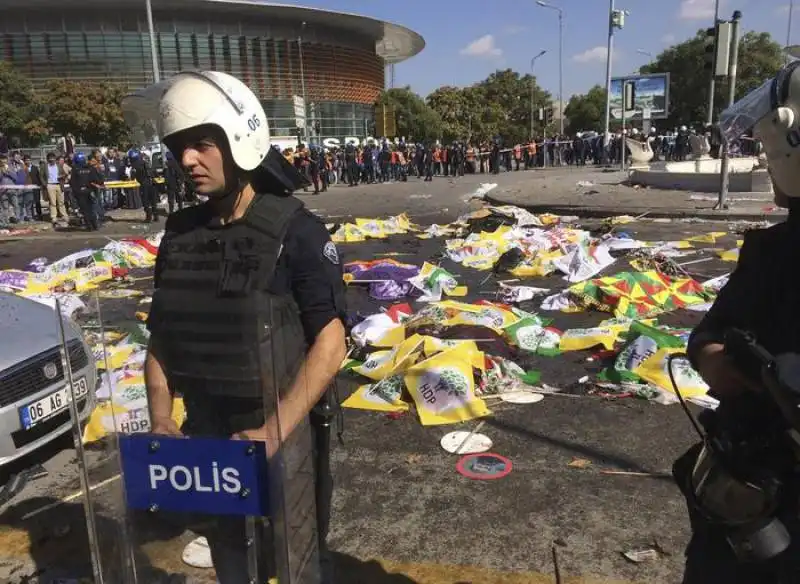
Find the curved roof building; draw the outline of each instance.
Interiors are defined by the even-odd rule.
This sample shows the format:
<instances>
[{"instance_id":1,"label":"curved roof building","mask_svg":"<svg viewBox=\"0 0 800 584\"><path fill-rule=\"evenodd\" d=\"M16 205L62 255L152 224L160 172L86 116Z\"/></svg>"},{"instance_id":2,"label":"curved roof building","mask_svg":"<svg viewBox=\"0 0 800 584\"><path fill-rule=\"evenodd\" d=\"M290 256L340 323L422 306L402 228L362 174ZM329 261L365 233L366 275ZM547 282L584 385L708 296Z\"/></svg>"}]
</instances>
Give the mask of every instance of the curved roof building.
<instances>
[{"instance_id":1,"label":"curved roof building","mask_svg":"<svg viewBox=\"0 0 800 584\"><path fill-rule=\"evenodd\" d=\"M213 69L228 72L242 79L262 98L275 135L287 135L296 128L291 97L305 95L311 127L319 121L321 137L363 136L370 133L374 115L372 105L385 84L385 65L401 62L420 52L426 44L420 35L404 27L371 18L324 10L247 0L152 0L158 66L162 79L187 69ZM49 80L68 79L91 82L104 81L120 83L134 89L153 81L153 62L144 1L108 4L107 0L82 0L74 4L57 0L3 0L0 19L0 57L31 78L37 90L43 90Z\"/></svg>"}]
</instances>

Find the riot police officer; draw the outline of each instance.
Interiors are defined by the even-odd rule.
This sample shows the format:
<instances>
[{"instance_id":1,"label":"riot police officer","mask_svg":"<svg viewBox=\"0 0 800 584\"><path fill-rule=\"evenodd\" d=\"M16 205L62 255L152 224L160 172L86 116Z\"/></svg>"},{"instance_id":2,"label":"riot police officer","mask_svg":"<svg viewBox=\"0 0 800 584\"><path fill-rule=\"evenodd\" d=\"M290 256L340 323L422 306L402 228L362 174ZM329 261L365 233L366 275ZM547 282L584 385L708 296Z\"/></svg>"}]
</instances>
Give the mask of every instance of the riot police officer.
<instances>
[{"instance_id":1,"label":"riot police officer","mask_svg":"<svg viewBox=\"0 0 800 584\"><path fill-rule=\"evenodd\" d=\"M127 97L122 104L130 119L141 119L143 112L159 112L154 123L162 140L181 162L196 191L209 200L169 215L155 266L153 302L147 324L151 336L144 370L153 432L171 435L201 435L265 441L269 455L306 425L313 407L316 413L311 423L316 435L316 499L320 548L325 549L331 488L326 447L333 409L325 396L345 354L344 293L340 258L323 223L290 194L308 183L271 145L267 119L259 99L238 79L220 72L185 72ZM205 534L220 584L249 583L247 545L243 518L228 518L215 521ZM267 390L280 395L280 402L272 408L265 397L259 355L279 353L284 357L271 360ZM183 395L187 421L179 428L171 419L173 395ZM329 564L323 561L323 582L330 582ZM269 335L257 324L270 319ZM259 573L258 584L265 583L270 574Z\"/></svg>"},{"instance_id":2,"label":"riot police officer","mask_svg":"<svg viewBox=\"0 0 800 584\"><path fill-rule=\"evenodd\" d=\"M360 174L358 166L356 146L352 143L347 143L345 150L345 158L348 186L357 186L360 178Z\"/></svg>"},{"instance_id":3,"label":"riot police officer","mask_svg":"<svg viewBox=\"0 0 800 584\"><path fill-rule=\"evenodd\" d=\"M697 584L710 582L776 584L800 581L800 483L794 446L790 440L763 442L761 437L784 425L777 408L771 406L757 367L748 366L745 360L733 360L726 352L725 341L732 328L747 331L771 354L800 353L800 290L796 283L796 266L800 260L800 171L796 137L800 120L800 61L787 65L776 77L725 111L719 119L723 138L729 141L737 140L753 126L755 137L763 141L775 194L775 202L789 211L787 220L770 228L750 231L745 236L737 267L700 325L692 332L688 347L689 358L721 403L715 412L704 412L706 432L713 436L722 429L734 428L741 443L767 444L765 453L759 457L759 464L770 465L770 473L783 486L775 492L774 505L765 505L758 499L764 491L754 485L737 490L719 489L724 496L713 499L716 511L709 514L698 496L697 470L708 465L696 465L703 445L698 444L677 460L672 471L687 498L693 534L687 549L684 584ZM736 517L744 508L764 513L749 525L727 521L728 513ZM790 541L766 530L772 517L782 521ZM743 561L742 557L757 551L760 558ZM758 475L769 476L759 466Z\"/></svg>"},{"instance_id":4,"label":"riot police officer","mask_svg":"<svg viewBox=\"0 0 800 584\"><path fill-rule=\"evenodd\" d=\"M164 172L164 177L166 185L169 213L173 213L177 204L178 211L183 208L184 200L183 194L184 184L184 176L182 171L172 152L167 151L165 156L166 160L166 164Z\"/></svg>"},{"instance_id":5,"label":"riot police officer","mask_svg":"<svg viewBox=\"0 0 800 584\"><path fill-rule=\"evenodd\" d=\"M324 159L321 148L315 144L309 147L308 160L309 175L314 188L314 195L319 194L320 190L320 185L321 171ZM325 189L325 184L323 181L323 193Z\"/></svg>"},{"instance_id":6,"label":"riot police officer","mask_svg":"<svg viewBox=\"0 0 800 584\"><path fill-rule=\"evenodd\" d=\"M131 178L138 181L141 200L144 208L146 222L158 222L157 208L158 196L153 180L154 179L151 166L144 158L139 150L135 148L128 151L128 158L132 167Z\"/></svg>"},{"instance_id":7,"label":"riot police officer","mask_svg":"<svg viewBox=\"0 0 800 584\"><path fill-rule=\"evenodd\" d=\"M104 185L104 178L96 166L88 166L86 155L82 152L77 152L73 157L73 167L70 180L70 187L76 199L85 224L88 231L97 231L100 227L100 218L97 212L98 205L95 198L99 189Z\"/></svg>"}]
</instances>

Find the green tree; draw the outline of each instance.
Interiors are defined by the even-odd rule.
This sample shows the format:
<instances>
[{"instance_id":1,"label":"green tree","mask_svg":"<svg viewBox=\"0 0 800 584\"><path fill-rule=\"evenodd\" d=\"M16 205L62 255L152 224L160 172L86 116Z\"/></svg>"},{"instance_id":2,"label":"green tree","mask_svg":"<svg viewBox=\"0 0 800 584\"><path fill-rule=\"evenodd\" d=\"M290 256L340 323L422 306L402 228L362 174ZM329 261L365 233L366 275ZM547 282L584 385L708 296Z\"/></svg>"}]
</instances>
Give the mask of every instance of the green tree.
<instances>
[{"instance_id":1,"label":"green tree","mask_svg":"<svg viewBox=\"0 0 800 584\"><path fill-rule=\"evenodd\" d=\"M109 145L129 142L129 132L123 116L120 104L125 91L122 87L107 83L89 84L66 80L59 80L48 83L46 95L47 118L54 131L60 134L71 133L85 143L97 145L105 144Z\"/></svg>"},{"instance_id":2,"label":"green tree","mask_svg":"<svg viewBox=\"0 0 800 584\"><path fill-rule=\"evenodd\" d=\"M424 100L407 86L403 88L394 88L382 92L375 105L392 105L395 110L397 132L398 136L404 136L408 141L423 140L433 140L441 138L442 126L442 121L439 115L427 105Z\"/></svg>"},{"instance_id":3,"label":"green tree","mask_svg":"<svg viewBox=\"0 0 800 584\"><path fill-rule=\"evenodd\" d=\"M604 87L596 85L585 94L572 96L565 109L565 116L568 122L565 130L571 134L582 131L588 131L592 130L602 132L605 118L606 91Z\"/></svg>"},{"instance_id":4,"label":"green tree","mask_svg":"<svg viewBox=\"0 0 800 584\"><path fill-rule=\"evenodd\" d=\"M705 30L700 30L694 37L667 49L657 56L653 62L640 68L641 73L670 72L670 115L666 123L670 126L693 123L702 123L707 117L709 74L704 68L706 40ZM775 42L769 33L747 32L740 39L736 91L737 99L776 74L784 63L781 45ZM715 97L715 120L718 113L727 106L729 90L728 79L716 84Z\"/></svg>"},{"instance_id":5,"label":"green tree","mask_svg":"<svg viewBox=\"0 0 800 584\"><path fill-rule=\"evenodd\" d=\"M42 142L47 135L48 130L41 101L37 98L32 85L26 77L14 69L9 63L0 61L0 131L4 133L12 144L34 146Z\"/></svg>"},{"instance_id":6,"label":"green tree","mask_svg":"<svg viewBox=\"0 0 800 584\"><path fill-rule=\"evenodd\" d=\"M496 71L481 82L469 87L461 88L446 86L438 89L428 96L427 103L442 118L442 134L445 141L457 139L470 139L474 142L486 141L496 136L502 136L507 144L525 142L530 138L532 115L534 119L535 132L540 134L544 130L535 118L538 109L552 106L552 97L541 89L531 75L522 76L510 69Z\"/></svg>"},{"instance_id":7,"label":"green tree","mask_svg":"<svg viewBox=\"0 0 800 584\"><path fill-rule=\"evenodd\" d=\"M437 89L426 97L426 104L439 115L441 122L442 139L446 142L461 138L468 138L471 131L471 121L472 113L467 93L460 88L449 86L444 86Z\"/></svg>"},{"instance_id":8,"label":"green tree","mask_svg":"<svg viewBox=\"0 0 800 584\"><path fill-rule=\"evenodd\" d=\"M489 110L486 117L497 122L497 133L503 137L506 144L525 142L530 138L531 119L539 108L548 108L553 106L552 96L539 87L534 76L527 74L523 76L509 68L492 74L477 86L482 90L486 106ZM534 132L541 134L543 130L534 118ZM548 132L553 130L546 128Z\"/></svg>"}]
</instances>

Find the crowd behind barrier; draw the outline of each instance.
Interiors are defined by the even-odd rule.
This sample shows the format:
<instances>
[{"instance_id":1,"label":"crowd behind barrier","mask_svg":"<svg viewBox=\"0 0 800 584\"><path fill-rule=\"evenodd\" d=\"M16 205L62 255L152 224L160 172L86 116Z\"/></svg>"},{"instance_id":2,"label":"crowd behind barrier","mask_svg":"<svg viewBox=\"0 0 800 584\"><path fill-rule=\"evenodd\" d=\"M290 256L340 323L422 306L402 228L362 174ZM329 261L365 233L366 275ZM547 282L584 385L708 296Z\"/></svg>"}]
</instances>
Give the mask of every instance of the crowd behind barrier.
<instances>
[{"instance_id":1,"label":"crowd behind barrier","mask_svg":"<svg viewBox=\"0 0 800 584\"><path fill-rule=\"evenodd\" d=\"M9 154L0 153L0 227L4 228L17 224L48 220L55 225L69 222L71 217L83 217L86 213L80 207L83 198L73 193L72 180L73 159L79 158L95 170L98 178L92 190L89 204L95 211L101 222L105 219L105 212L119 208L138 209L143 208L142 186L132 173L132 164L128 157L114 148L97 148L87 145L78 145L70 148L71 154L65 155L62 148L52 146L33 149L18 149ZM148 188L155 190L160 194L166 187L164 179L156 169L148 173Z\"/></svg>"}]
</instances>

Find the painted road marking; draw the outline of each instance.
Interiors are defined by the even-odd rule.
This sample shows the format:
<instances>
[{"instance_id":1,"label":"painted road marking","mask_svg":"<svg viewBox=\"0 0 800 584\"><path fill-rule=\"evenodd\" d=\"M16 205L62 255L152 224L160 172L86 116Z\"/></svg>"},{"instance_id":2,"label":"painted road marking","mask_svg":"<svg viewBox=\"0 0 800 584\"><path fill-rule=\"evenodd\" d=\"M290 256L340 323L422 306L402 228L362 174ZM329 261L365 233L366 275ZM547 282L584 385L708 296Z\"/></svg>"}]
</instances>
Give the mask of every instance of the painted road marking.
<instances>
[{"instance_id":1,"label":"painted road marking","mask_svg":"<svg viewBox=\"0 0 800 584\"><path fill-rule=\"evenodd\" d=\"M365 561L352 560L337 567L339 580L349 584L552 584L554 580L553 573L531 572L508 572L473 566L465 566L428 563L405 563L382 559ZM143 545L141 550L152 566L173 573L184 574L195 577L197 582L215 582L212 570L193 569L181 561L183 547L195 537L188 534L171 540L149 542ZM27 530L18 527L2 526L0 530L0 549L2 553L0 560L30 562L32 557L36 555L38 565L73 565L74 558L64 557L64 550L75 546L44 546L49 548L46 558L30 553L32 539ZM563 584L635 584L631 581L594 577L572 577L564 574ZM75 553L76 549L68 549L65 554Z\"/></svg>"}]
</instances>

